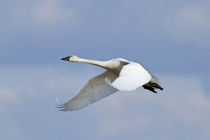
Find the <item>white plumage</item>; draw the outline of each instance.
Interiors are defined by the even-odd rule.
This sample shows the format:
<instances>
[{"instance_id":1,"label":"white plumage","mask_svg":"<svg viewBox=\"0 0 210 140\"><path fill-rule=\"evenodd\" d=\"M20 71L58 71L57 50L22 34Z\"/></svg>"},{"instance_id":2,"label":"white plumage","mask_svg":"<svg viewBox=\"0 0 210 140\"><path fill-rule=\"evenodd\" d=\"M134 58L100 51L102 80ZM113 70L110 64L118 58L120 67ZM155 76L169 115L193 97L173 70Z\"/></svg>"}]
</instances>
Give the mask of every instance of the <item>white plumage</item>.
<instances>
[{"instance_id":1,"label":"white plumage","mask_svg":"<svg viewBox=\"0 0 210 140\"><path fill-rule=\"evenodd\" d=\"M127 63L129 64L123 66L119 74L119 77L113 81L110 85L119 90L124 91L130 91L134 90L139 87L147 83L151 80L151 76L150 75L140 64L132 62Z\"/></svg>"},{"instance_id":2,"label":"white plumage","mask_svg":"<svg viewBox=\"0 0 210 140\"><path fill-rule=\"evenodd\" d=\"M118 91L118 90L123 91L131 91L143 85L147 87L144 89L153 88L153 92L154 92L154 88L159 88L148 84L152 79L151 75L139 64L134 62L131 62L127 60L120 58L114 59L107 61L100 61L84 59L80 58L76 56L69 56L61 59L64 60L72 62L82 62L91 64L99 66L106 69L107 71L89 80L87 84L83 87L77 95L70 100L64 104L58 106L62 112L63 111L72 111L80 109L99 100L112 94ZM153 84L159 85L153 80ZM159 89L163 90L162 89L161 86Z\"/></svg>"}]
</instances>

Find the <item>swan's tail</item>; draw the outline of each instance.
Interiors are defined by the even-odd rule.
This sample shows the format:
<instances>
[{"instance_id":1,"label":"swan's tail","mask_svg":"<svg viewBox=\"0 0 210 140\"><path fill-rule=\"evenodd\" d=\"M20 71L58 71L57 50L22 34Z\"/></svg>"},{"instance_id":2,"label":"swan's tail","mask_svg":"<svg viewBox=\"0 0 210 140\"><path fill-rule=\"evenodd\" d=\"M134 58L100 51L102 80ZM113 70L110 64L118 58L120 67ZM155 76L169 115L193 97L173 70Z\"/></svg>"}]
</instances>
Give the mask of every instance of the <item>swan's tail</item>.
<instances>
[{"instance_id":1,"label":"swan's tail","mask_svg":"<svg viewBox=\"0 0 210 140\"><path fill-rule=\"evenodd\" d=\"M154 90L157 89L163 90L163 89L160 85L160 83L157 77L153 75L152 74L152 78L147 84L143 85L143 88L151 91L155 93L156 93L158 92Z\"/></svg>"}]
</instances>

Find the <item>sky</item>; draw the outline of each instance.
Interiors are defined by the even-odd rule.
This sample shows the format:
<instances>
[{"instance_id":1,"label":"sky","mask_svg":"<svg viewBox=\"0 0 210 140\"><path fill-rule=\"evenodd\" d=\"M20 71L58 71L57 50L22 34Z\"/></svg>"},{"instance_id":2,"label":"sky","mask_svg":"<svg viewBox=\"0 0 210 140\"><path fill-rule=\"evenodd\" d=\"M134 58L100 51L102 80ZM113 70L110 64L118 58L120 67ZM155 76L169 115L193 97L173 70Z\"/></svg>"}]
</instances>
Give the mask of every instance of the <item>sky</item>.
<instances>
[{"instance_id":1,"label":"sky","mask_svg":"<svg viewBox=\"0 0 210 140\"><path fill-rule=\"evenodd\" d=\"M210 1L206 0L109 0L103 1L91 0L0 0L0 106L0 138L6 140L24 140L47 139L55 140L60 139L98 139L125 140L130 139L159 140L183 140L190 139L194 140L201 139L206 140L210 138L210 64L210 43L209 39L210 33ZM55 98L59 98L61 102L67 101L77 94L78 92L89 79L103 72L103 69L85 64L64 62L59 59L72 54L85 58L101 60L107 60L120 57L140 63L152 74L156 74L165 90L157 94L153 94L140 88L132 92L119 92L85 108L74 112L61 112L57 110Z\"/></svg>"}]
</instances>

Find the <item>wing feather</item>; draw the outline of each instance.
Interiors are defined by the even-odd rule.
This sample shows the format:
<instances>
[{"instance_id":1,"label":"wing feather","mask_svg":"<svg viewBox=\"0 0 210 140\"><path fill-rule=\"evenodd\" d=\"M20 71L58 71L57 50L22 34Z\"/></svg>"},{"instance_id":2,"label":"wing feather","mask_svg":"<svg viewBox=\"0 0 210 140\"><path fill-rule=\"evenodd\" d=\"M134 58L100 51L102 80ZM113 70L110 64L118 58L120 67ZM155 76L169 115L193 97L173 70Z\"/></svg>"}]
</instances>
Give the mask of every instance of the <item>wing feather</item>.
<instances>
[{"instance_id":1,"label":"wing feather","mask_svg":"<svg viewBox=\"0 0 210 140\"><path fill-rule=\"evenodd\" d=\"M96 102L101 99L110 95L118 91L117 89L107 84L105 80L108 79L112 82L118 77L110 71L107 71L89 80L87 84L83 87L77 95L67 102L59 107L60 109L61 107L61 111L72 111L77 110L84 107L88 105Z\"/></svg>"}]
</instances>

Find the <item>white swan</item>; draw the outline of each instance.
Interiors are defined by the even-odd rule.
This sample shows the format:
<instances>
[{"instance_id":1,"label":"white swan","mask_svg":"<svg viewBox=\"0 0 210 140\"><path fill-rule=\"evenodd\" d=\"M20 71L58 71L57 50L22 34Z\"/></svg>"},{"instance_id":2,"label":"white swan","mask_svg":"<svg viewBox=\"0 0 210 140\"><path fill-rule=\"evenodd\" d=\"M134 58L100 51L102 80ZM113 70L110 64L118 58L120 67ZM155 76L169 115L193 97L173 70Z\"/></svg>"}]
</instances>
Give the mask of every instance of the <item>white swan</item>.
<instances>
[{"instance_id":1,"label":"white swan","mask_svg":"<svg viewBox=\"0 0 210 140\"><path fill-rule=\"evenodd\" d=\"M159 86L157 81L155 77L151 76L140 64L133 62L120 58L118 58L106 61L99 61L80 58L76 56L72 55L61 59L63 60L73 62L79 62L88 63L94 65L99 66L107 70L103 73L89 80L87 84L83 87L77 95L70 100L64 104L58 106L62 112L63 111L72 111L80 109L99 100L116 92L119 90L122 91L131 91L141 86L145 87L144 88L156 93L155 89L159 89L162 90L164 89L160 86Z\"/></svg>"}]
</instances>

